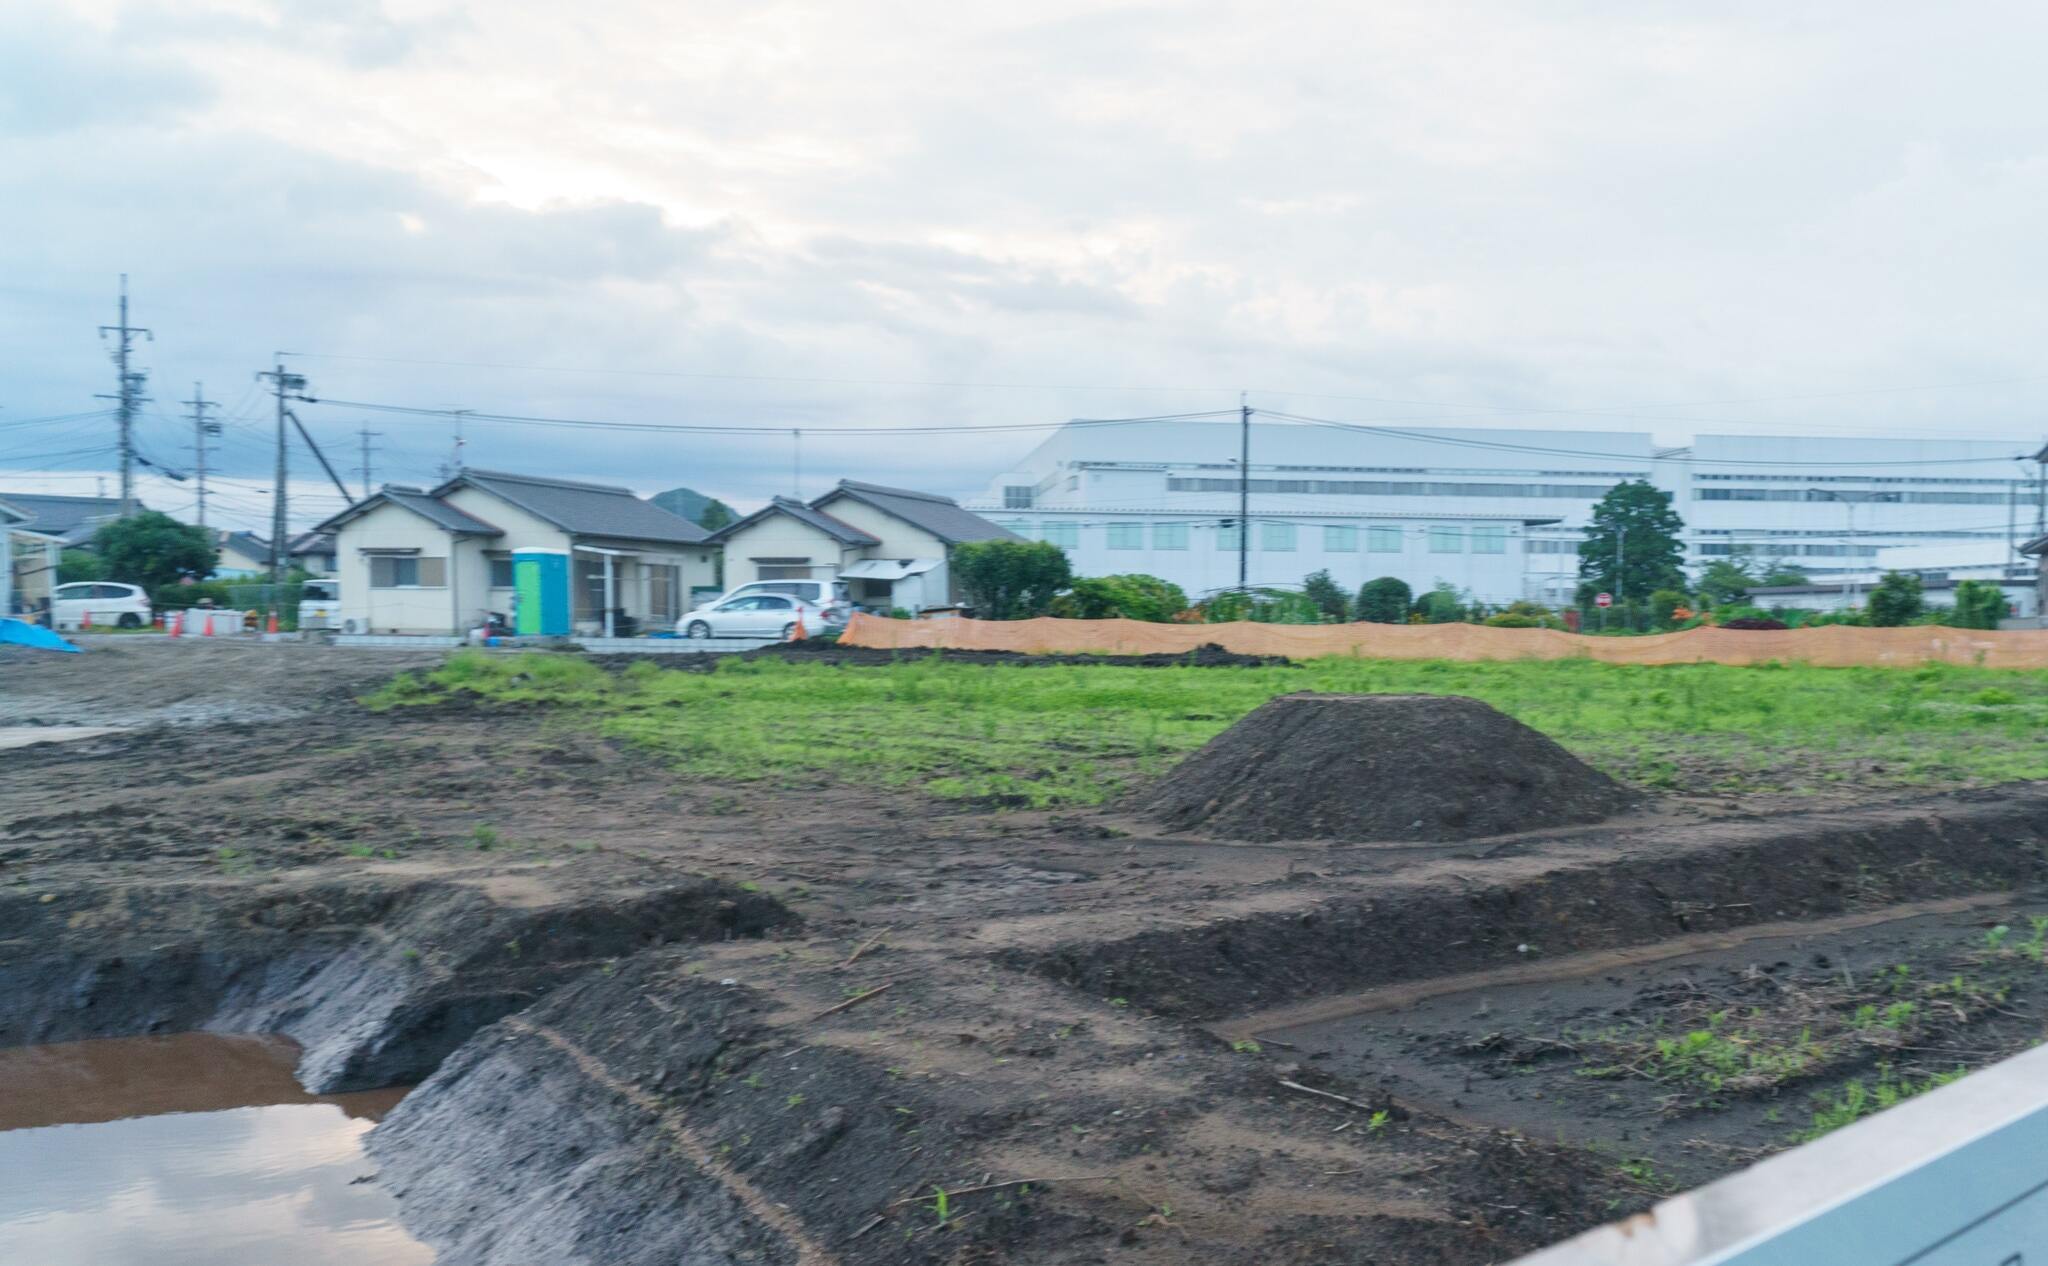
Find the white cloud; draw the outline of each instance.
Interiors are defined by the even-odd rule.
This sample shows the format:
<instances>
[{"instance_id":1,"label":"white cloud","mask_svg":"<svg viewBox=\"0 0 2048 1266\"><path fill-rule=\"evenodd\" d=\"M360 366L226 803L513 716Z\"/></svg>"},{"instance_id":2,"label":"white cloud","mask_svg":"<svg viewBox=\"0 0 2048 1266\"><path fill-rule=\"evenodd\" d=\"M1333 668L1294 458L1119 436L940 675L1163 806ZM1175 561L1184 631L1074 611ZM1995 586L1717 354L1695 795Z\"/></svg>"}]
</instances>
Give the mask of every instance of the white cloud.
<instances>
[{"instance_id":1,"label":"white cloud","mask_svg":"<svg viewBox=\"0 0 2048 1266\"><path fill-rule=\"evenodd\" d=\"M2031 61L2048 14L2009 2L1941 12L1829 0L1807 6L1383 1L1365 4L1059 2L1002 10L931 2L559 5L538 0L86 0L10 7L0 79L0 312L0 467L14 448L5 419L86 408L109 376L91 327L108 320L113 274L131 271L162 397L198 376L235 397L276 348L437 361L777 377L670 377L306 359L325 396L650 421L714 419L776 426L1029 421L1234 403L1238 385L1320 412L1374 409L1309 393L1479 404L1405 414L1563 421L1538 409L1660 406L1587 422L1659 430L1865 426L1927 434L2019 434L2039 425L2038 383L1678 410L1659 402L1788 396L1894 385L2024 377L2033 367L2045 150L2033 126L2047 94ZM479 426L476 458L758 499L787 484L788 437L689 443ZM877 443L815 437L805 468L973 489L1030 438ZM432 473L447 427L385 416L394 458ZM359 419L311 407L308 420L337 445ZM261 475L255 438L231 455L243 476ZM150 421L145 442L174 446L174 423ZM1015 389L885 385L876 382L1020 384Z\"/></svg>"}]
</instances>

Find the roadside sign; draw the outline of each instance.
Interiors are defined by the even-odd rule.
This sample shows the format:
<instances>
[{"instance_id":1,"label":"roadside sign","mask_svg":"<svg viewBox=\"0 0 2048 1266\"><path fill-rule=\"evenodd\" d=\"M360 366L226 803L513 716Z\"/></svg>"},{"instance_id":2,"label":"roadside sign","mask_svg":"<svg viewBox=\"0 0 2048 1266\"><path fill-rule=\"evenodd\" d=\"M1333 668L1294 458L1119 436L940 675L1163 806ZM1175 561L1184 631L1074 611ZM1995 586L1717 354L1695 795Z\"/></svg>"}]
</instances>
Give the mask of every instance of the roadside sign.
<instances>
[{"instance_id":1,"label":"roadside sign","mask_svg":"<svg viewBox=\"0 0 2048 1266\"><path fill-rule=\"evenodd\" d=\"M1600 608L1608 608L1612 606L1613 600L1611 593L1601 592L1596 595L1595 600L1595 605Z\"/></svg>"}]
</instances>

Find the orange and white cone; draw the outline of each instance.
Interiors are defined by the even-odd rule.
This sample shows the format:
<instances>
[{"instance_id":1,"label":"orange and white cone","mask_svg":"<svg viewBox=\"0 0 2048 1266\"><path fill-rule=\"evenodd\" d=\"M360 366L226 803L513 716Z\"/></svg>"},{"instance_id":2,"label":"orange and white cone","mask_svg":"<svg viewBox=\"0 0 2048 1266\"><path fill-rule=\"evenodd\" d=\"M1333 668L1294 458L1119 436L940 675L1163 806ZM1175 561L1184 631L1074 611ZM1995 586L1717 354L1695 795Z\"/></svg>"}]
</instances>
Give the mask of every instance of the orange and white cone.
<instances>
[{"instance_id":1,"label":"orange and white cone","mask_svg":"<svg viewBox=\"0 0 2048 1266\"><path fill-rule=\"evenodd\" d=\"M278 618L274 611L269 614L267 622L267 633L272 634L277 634L279 630Z\"/></svg>"},{"instance_id":2,"label":"orange and white cone","mask_svg":"<svg viewBox=\"0 0 2048 1266\"><path fill-rule=\"evenodd\" d=\"M88 610L83 612L79 629L80 632L88 632L92 626L92 619L91 612Z\"/></svg>"},{"instance_id":3,"label":"orange and white cone","mask_svg":"<svg viewBox=\"0 0 2048 1266\"><path fill-rule=\"evenodd\" d=\"M803 620L802 612L798 611L791 633L791 641L801 641L807 639L807 632Z\"/></svg>"},{"instance_id":4,"label":"orange and white cone","mask_svg":"<svg viewBox=\"0 0 2048 1266\"><path fill-rule=\"evenodd\" d=\"M203 632L203 636L212 638L215 634L213 613L209 612L206 617Z\"/></svg>"},{"instance_id":5,"label":"orange and white cone","mask_svg":"<svg viewBox=\"0 0 2048 1266\"><path fill-rule=\"evenodd\" d=\"M182 634L183 615L179 612L172 612L165 620L166 633L172 638L179 638Z\"/></svg>"}]
</instances>

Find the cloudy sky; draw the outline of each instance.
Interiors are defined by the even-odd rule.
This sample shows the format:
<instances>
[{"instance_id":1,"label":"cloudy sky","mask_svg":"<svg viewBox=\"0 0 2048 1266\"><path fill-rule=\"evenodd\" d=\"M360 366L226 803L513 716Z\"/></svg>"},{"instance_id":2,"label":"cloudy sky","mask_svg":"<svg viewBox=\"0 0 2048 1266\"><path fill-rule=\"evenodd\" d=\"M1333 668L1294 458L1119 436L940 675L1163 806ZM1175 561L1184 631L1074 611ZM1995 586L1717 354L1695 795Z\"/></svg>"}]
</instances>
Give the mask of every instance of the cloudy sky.
<instances>
[{"instance_id":1,"label":"cloudy sky","mask_svg":"<svg viewBox=\"0 0 2048 1266\"><path fill-rule=\"evenodd\" d=\"M94 327L112 320L117 274L128 272L153 392L140 447L165 466L189 464L181 404L197 378L229 414L223 511L259 522L268 467L265 405L251 376L283 349L323 399L581 418L782 428L743 437L649 436L471 423L468 462L629 482L644 491L685 483L745 505L790 488L796 427L808 492L844 475L969 493L1029 450L1033 432L921 437L829 435L829 428L1040 423L1255 404L1353 420L1642 429L1675 441L1696 430L2034 437L2048 424L2048 369L2040 354L2048 159L2040 60L2048 9L2017 3L1348 0L1338 3L705 3L681 0L5 0L0 23L0 487L88 490L111 462L111 422L36 420L100 407L112 373ZM377 430L377 477L426 482L452 449L447 421L321 403L301 412L345 472L359 464L354 431ZM309 516L340 504L313 481L297 503ZM151 504L181 510L190 492L149 484Z\"/></svg>"}]
</instances>

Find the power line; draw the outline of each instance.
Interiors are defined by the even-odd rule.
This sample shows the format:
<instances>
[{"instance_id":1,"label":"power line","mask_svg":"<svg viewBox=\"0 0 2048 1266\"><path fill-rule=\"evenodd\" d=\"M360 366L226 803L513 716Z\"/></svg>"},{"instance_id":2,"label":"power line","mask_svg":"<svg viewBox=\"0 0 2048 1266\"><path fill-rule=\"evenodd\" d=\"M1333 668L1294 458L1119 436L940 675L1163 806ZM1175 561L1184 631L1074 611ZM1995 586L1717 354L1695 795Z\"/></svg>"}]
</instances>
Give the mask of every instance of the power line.
<instances>
[{"instance_id":1,"label":"power line","mask_svg":"<svg viewBox=\"0 0 2048 1266\"><path fill-rule=\"evenodd\" d=\"M788 435L797 431L852 436L945 434L987 434L1057 430L1068 426L1097 427L1169 421L1238 417L1238 409L1231 409L1122 418L1083 418L1052 422L973 425L900 426L836 426L717 423L647 423L537 415L489 413L470 409L436 408L321 398L312 403L377 412L531 426L608 430L632 433L666 433L720 435Z\"/></svg>"}]
</instances>

